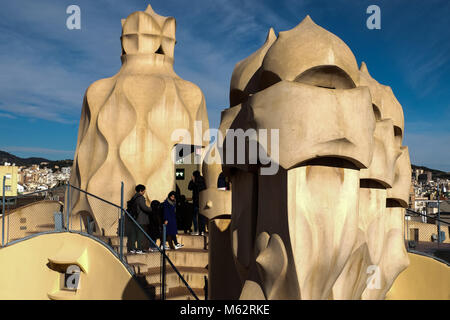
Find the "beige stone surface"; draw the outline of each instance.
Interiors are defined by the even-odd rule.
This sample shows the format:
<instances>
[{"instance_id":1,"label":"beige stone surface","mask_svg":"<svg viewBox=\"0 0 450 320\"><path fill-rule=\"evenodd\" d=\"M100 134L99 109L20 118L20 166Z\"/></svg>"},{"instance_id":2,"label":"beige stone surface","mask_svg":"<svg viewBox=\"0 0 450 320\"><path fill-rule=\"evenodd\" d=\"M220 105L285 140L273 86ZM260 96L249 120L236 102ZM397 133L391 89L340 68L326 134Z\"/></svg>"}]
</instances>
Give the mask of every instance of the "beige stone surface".
<instances>
[{"instance_id":1,"label":"beige stone surface","mask_svg":"<svg viewBox=\"0 0 450 320\"><path fill-rule=\"evenodd\" d=\"M403 208L407 208L409 200L409 191L408 186L410 185L411 177L412 173L408 147L400 147L401 154L396 163L394 182L391 188L387 189L387 198L397 201Z\"/></svg>"},{"instance_id":2,"label":"beige stone surface","mask_svg":"<svg viewBox=\"0 0 450 320\"><path fill-rule=\"evenodd\" d=\"M333 287L333 293L332 297L335 299L361 299L362 295L371 279L370 275L381 276L380 264L382 256L386 249L385 245L386 229L391 226L386 224L386 189L379 185L372 186L364 185L359 189L358 222L358 232L356 241L353 247L351 255L338 279ZM403 240L399 243L404 247Z\"/></svg>"},{"instance_id":3,"label":"beige stone surface","mask_svg":"<svg viewBox=\"0 0 450 320\"><path fill-rule=\"evenodd\" d=\"M450 300L450 266L447 265L432 258L412 253L408 253L408 259L410 262L410 266L399 275L386 295L386 300Z\"/></svg>"},{"instance_id":4,"label":"beige stone surface","mask_svg":"<svg viewBox=\"0 0 450 320\"><path fill-rule=\"evenodd\" d=\"M374 149L371 165L366 169L361 169L361 187L360 191L358 240L355 246L351 257L333 288L333 299L383 299L398 274L408 266L408 260L401 230L404 214L402 207L406 207L408 199L411 180L411 168L409 157L408 148L402 146L404 125L403 112L401 107L390 88L380 84L370 76L366 64L361 64L360 85L369 87L372 99L373 109L376 120L376 126L374 134Z\"/></svg>"},{"instance_id":5,"label":"beige stone surface","mask_svg":"<svg viewBox=\"0 0 450 320\"><path fill-rule=\"evenodd\" d=\"M233 300L238 299L242 289L243 283L238 273L237 267L234 262L233 249L233 245L231 239L231 206L232 202L230 190L219 190L217 187L218 178L222 170L222 142L219 137L218 140L205 149L202 158L202 172L206 185L206 189L199 193L199 212L209 219L208 236L208 242L209 248L208 255L209 259L208 272L209 298L219 300ZM219 132L223 135L235 117L236 112L230 112L227 114L222 114L222 122L219 128ZM236 106L234 110L240 110Z\"/></svg>"},{"instance_id":6,"label":"beige stone surface","mask_svg":"<svg viewBox=\"0 0 450 320\"><path fill-rule=\"evenodd\" d=\"M286 280L288 267L288 259L286 249L283 241L278 234L269 235L268 233L264 232L259 234L256 243L256 261L260 277L262 279L263 291L267 299L281 299L288 298L284 295L287 291L287 284ZM277 264L273 262L277 260Z\"/></svg>"},{"instance_id":7,"label":"beige stone surface","mask_svg":"<svg viewBox=\"0 0 450 320\"><path fill-rule=\"evenodd\" d=\"M283 80L259 93L252 96L249 101L253 114L256 129L279 129L279 163L283 168L288 169L313 158L332 156L347 159L360 168L368 167L372 158L372 144L375 121L370 100L370 94L368 89L364 87L345 90L333 90L311 86L311 85ZM272 156L271 143L267 147L268 155Z\"/></svg>"},{"instance_id":8,"label":"beige stone surface","mask_svg":"<svg viewBox=\"0 0 450 320\"><path fill-rule=\"evenodd\" d=\"M231 78L230 89L230 106L232 107L246 101L249 95L258 91L259 79L261 76L261 66L264 58L268 50L277 38L274 31L271 27L267 35L266 41L262 47L250 56L239 62L236 65Z\"/></svg>"},{"instance_id":9,"label":"beige stone surface","mask_svg":"<svg viewBox=\"0 0 450 320\"><path fill-rule=\"evenodd\" d=\"M358 227L365 236L365 242L367 245L371 265L377 265L379 264L384 247L385 230L386 208L386 189L382 188L375 188L361 187L360 194Z\"/></svg>"},{"instance_id":10,"label":"beige stone surface","mask_svg":"<svg viewBox=\"0 0 450 320\"><path fill-rule=\"evenodd\" d=\"M371 165L366 169L361 170L361 179L367 179L375 181L387 188L391 188L394 181L395 175L396 162L401 153L397 145L395 140L393 123L391 119L376 121L376 126L374 134L374 140L373 155Z\"/></svg>"},{"instance_id":11,"label":"beige stone surface","mask_svg":"<svg viewBox=\"0 0 450 320\"><path fill-rule=\"evenodd\" d=\"M359 171L354 169L337 168L324 166L304 166L288 171L288 216L289 232L292 248L302 299L327 299L337 278L341 273L352 252L358 229L358 216L354 214L358 209ZM327 187L323 186L326 180Z\"/></svg>"},{"instance_id":12,"label":"beige stone surface","mask_svg":"<svg viewBox=\"0 0 450 320\"><path fill-rule=\"evenodd\" d=\"M200 193L200 212L210 219L209 275L213 298L270 299L383 299L397 277L408 264L402 236L404 209L409 190L411 173L408 149L402 145L404 134L404 117L402 108L390 87L379 83L371 76L365 63L359 69L353 52L339 37L315 24L308 15L299 25L276 36L273 29L269 30L265 43L253 54L236 64L230 82L230 108L223 111L219 130L225 138L204 150L202 169L208 188ZM117 75L95 82L86 92L82 114L72 180L73 184L116 203L120 198L120 181L125 181L126 197L130 197L137 182L148 186L148 199L162 200L174 186L174 165L171 158L173 130L183 128L194 134L194 120L203 120L203 130L208 129L205 102L201 89L179 78L173 70L175 35L175 20L157 15L150 7L145 12L132 13L122 24L122 67ZM92 213L100 229L105 233L115 233L116 222L100 203L75 194L73 214ZM228 143L233 139L226 130L256 130L242 149ZM265 160L260 153L252 153L253 142L280 168L275 174L265 175ZM205 264L206 256L202 253L197 258L180 252L176 261L196 266ZM222 170L231 182L232 191L217 190L217 179ZM373 290L368 287L373 265L378 268L381 281L380 288ZM246 156L244 163L212 163L211 158L228 161L227 155L240 153ZM277 129L278 141L271 135L266 142L264 130L270 135Z\"/></svg>"},{"instance_id":13,"label":"beige stone surface","mask_svg":"<svg viewBox=\"0 0 450 320\"><path fill-rule=\"evenodd\" d=\"M231 220L229 215L226 219L223 217L210 220L208 229L209 233L209 240L208 244L209 248L208 277L209 290L208 291L209 299L214 300L236 300L240 296L243 284L236 270L232 253L232 244L230 240L230 224Z\"/></svg>"},{"instance_id":14,"label":"beige stone surface","mask_svg":"<svg viewBox=\"0 0 450 320\"><path fill-rule=\"evenodd\" d=\"M249 280L247 280L244 285L242 291L242 292L239 298L241 300L266 300L266 298L259 284L253 281Z\"/></svg>"},{"instance_id":15,"label":"beige stone surface","mask_svg":"<svg viewBox=\"0 0 450 320\"><path fill-rule=\"evenodd\" d=\"M370 259L367 244L364 240L365 238L363 233L358 230L357 240L353 248L352 253L332 288L332 294L330 295L330 299L337 300L359 300L366 287L368 278L367 269L370 265Z\"/></svg>"},{"instance_id":16,"label":"beige stone surface","mask_svg":"<svg viewBox=\"0 0 450 320\"><path fill-rule=\"evenodd\" d=\"M396 98L392 90L389 86L382 85L372 78L368 70L366 63L362 62L360 69L360 77L359 86L367 86L370 90L374 107L378 116L377 120L384 119L392 119L394 126L398 128L397 134L401 136L403 135L404 127L404 117L402 107Z\"/></svg>"},{"instance_id":17,"label":"beige stone surface","mask_svg":"<svg viewBox=\"0 0 450 320\"><path fill-rule=\"evenodd\" d=\"M390 207L385 209L385 216L384 249L382 253L381 259L377 265L379 269L375 275L379 275L379 282L377 287L369 288L365 288L361 298L364 300L369 300L384 299L391 286L399 274L408 267L409 263L408 255L404 243L404 215L405 209L403 208Z\"/></svg>"},{"instance_id":18,"label":"beige stone surface","mask_svg":"<svg viewBox=\"0 0 450 320\"><path fill-rule=\"evenodd\" d=\"M207 189L201 192L199 196L199 212L209 219L213 219L216 217L223 215L231 215L231 190L219 190L217 187L218 178L222 170L220 151L217 147L217 142L209 146L205 151L205 156L203 157L202 168L202 172L206 185ZM213 159L218 155L218 160ZM210 154L215 153L215 156Z\"/></svg>"},{"instance_id":19,"label":"beige stone surface","mask_svg":"<svg viewBox=\"0 0 450 320\"><path fill-rule=\"evenodd\" d=\"M243 171L238 171L232 178L232 206L231 235L233 254L235 261L237 270L241 278L242 282L245 282L249 272L251 262L254 260L254 245L256 238L255 232L257 207L257 197L254 192L257 182L257 177L255 174Z\"/></svg>"},{"instance_id":20,"label":"beige stone surface","mask_svg":"<svg viewBox=\"0 0 450 320\"><path fill-rule=\"evenodd\" d=\"M87 89L83 105L71 183L80 188L117 204L120 202L120 184L123 180L125 187L125 199L131 197L137 184L144 184L147 188L147 200L164 200L170 190L174 190L174 164L172 160L172 147L184 137L177 137L177 141L172 141L172 134L175 129L186 129L194 138L194 120L202 121L203 130L208 130L208 120L203 92L194 84L180 78L173 70L175 37L175 18L157 15L150 6L143 12L135 12L122 21L122 68L113 77L96 81ZM92 214L101 232L113 235L117 229L117 218L112 218L105 205L76 192L72 197L75 201L71 213L87 212Z\"/></svg>"},{"instance_id":21,"label":"beige stone surface","mask_svg":"<svg viewBox=\"0 0 450 320\"><path fill-rule=\"evenodd\" d=\"M264 74L260 87L264 87L270 83L270 77L277 78L284 80L295 81L302 79L306 83L336 88L346 88L355 87L359 80L359 72L356 60L350 48L339 38L335 35L314 23L308 15L299 25L290 30L280 32L277 40L268 51L264 59L262 68Z\"/></svg>"},{"instance_id":22,"label":"beige stone surface","mask_svg":"<svg viewBox=\"0 0 450 320\"><path fill-rule=\"evenodd\" d=\"M276 37L270 30L265 43L253 54L236 65L230 85L230 108L222 112L222 128L256 130L256 134L249 137L249 141L255 141L280 166L276 175L263 175L261 154L253 163L250 143L243 150L247 157L244 164L224 163L223 170L232 182L231 226L231 238L234 260L243 286L240 298L279 299L383 299L395 279L408 263L400 231L406 191L410 184L410 167L408 149L402 146L404 123L402 107L389 87L380 84L371 77L364 62L359 71L353 53L341 39L315 24L308 15L296 28L282 32ZM372 265L378 266L381 276L381 289L371 292L367 291ZM261 129L279 129L279 145L265 142ZM240 152L237 147L227 143L233 136L227 135L222 146L224 158L231 152Z\"/></svg>"},{"instance_id":23,"label":"beige stone surface","mask_svg":"<svg viewBox=\"0 0 450 320\"><path fill-rule=\"evenodd\" d=\"M7 247L0 249L0 299L5 300L149 300L148 296L122 262L105 246L90 237L74 233L64 232L58 233L43 234ZM80 269L79 278L79 285L76 291L67 288L68 272L69 266L76 266Z\"/></svg>"}]
</instances>

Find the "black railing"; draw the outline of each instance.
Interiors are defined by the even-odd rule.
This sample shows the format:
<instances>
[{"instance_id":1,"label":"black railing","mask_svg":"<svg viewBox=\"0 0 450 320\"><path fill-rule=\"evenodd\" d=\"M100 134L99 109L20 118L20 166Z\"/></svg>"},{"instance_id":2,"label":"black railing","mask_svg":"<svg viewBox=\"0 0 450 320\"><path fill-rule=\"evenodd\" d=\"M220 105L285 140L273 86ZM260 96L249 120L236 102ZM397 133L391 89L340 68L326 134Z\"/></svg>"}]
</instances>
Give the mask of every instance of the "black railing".
<instances>
[{"instance_id":1,"label":"black railing","mask_svg":"<svg viewBox=\"0 0 450 320\"><path fill-rule=\"evenodd\" d=\"M167 289L166 278L168 265L172 268L182 284L186 287L189 293L194 299L199 300L196 294L167 255L164 245L158 246L155 239L151 238L148 233L131 215L124 207L123 194L123 183L121 190L121 206L72 185L68 184L53 189L41 190L28 194L5 198L3 190L1 231L2 247L11 245L42 234L60 232L72 232L82 234L96 239L108 247L128 269L144 288L152 299L165 299ZM102 216L107 218L105 223L110 226L117 225L117 236L105 235L103 230L98 230L98 225L92 216L84 211L75 215L72 211L81 197L85 197L91 207L101 208ZM144 245L149 252L140 254L127 251L137 243L130 243L134 240L141 246ZM129 239L128 237L127 227L137 235L137 239ZM165 245L165 228L162 228L163 232L160 243ZM142 267L148 267L145 271L141 272ZM152 280L147 281L147 277Z\"/></svg>"},{"instance_id":2,"label":"black railing","mask_svg":"<svg viewBox=\"0 0 450 320\"><path fill-rule=\"evenodd\" d=\"M4 246L21 239L27 238L37 233L52 232L60 230L66 231L64 224L62 213L64 205L66 186L61 186L50 189L34 191L30 193L7 197L5 195L5 188L2 195L1 226L0 232L1 236L1 245Z\"/></svg>"},{"instance_id":3,"label":"black railing","mask_svg":"<svg viewBox=\"0 0 450 320\"><path fill-rule=\"evenodd\" d=\"M121 197L120 206L102 198L69 184L68 189L68 204L66 213L68 221L73 214L69 213L72 207L71 201L75 198L79 199L81 194L88 198L89 202L98 201L106 205L102 207L103 210L112 208L107 216L118 218L112 218L108 223L117 223L117 230L118 242L115 246L111 241L111 244L117 251L120 260L124 263L132 266L137 276L141 276L141 283L147 288L149 293L152 297L157 298L158 286L159 288L159 299L165 299L167 290L166 278L167 272L166 261L176 274L181 282L187 289L194 299L199 300L198 297L165 252L165 233L165 226L162 226L161 246L157 246L156 239L152 239L148 233L132 216L124 207L123 182L121 185ZM148 275L150 278L155 275L159 268L160 280L158 284L154 279L149 283L144 277ZM137 242L139 246L144 246L144 248L139 247L135 249L143 251L148 249L147 253L138 253L129 251L136 243L133 242ZM128 236L135 231L136 239L132 239L132 245ZM109 238L97 229L94 233L96 233L103 238ZM142 273L142 266L147 266L147 271ZM80 193L77 198L73 191ZM146 263L138 262L144 259ZM113 213L118 209L118 214Z\"/></svg>"}]
</instances>

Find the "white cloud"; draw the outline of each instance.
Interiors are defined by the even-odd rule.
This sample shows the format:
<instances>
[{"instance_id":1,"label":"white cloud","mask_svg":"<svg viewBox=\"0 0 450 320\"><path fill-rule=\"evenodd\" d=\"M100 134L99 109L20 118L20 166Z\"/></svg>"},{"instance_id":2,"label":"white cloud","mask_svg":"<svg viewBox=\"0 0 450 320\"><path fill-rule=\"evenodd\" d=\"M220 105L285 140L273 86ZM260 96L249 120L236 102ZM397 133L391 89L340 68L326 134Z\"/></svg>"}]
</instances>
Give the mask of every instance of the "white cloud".
<instances>
[{"instance_id":1,"label":"white cloud","mask_svg":"<svg viewBox=\"0 0 450 320\"><path fill-rule=\"evenodd\" d=\"M145 10L148 0L113 1L109 0L78 0L77 4L81 7L82 27L81 31L68 31L65 26L66 14L65 9L69 2L49 0L31 1L8 1L2 4L0 15L0 43L4 50L0 51L0 95L2 99L0 106L0 117L16 122L17 116L38 120L42 119L66 124L78 122L84 93L89 84L98 79L111 76L120 69L120 19L125 18L135 10ZM181 77L198 85L204 91L212 128L219 125L220 111L228 106L228 94L230 77L236 63L249 55L262 45L269 27L274 27L277 32L292 28L302 20L309 10L316 9L311 17L324 19L332 14L333 6L320 7L323 3L316 1L278 1L271 6L264 1L213 0L193 0L187 3L176 0L151 0L152 6L160 14L174 16L177 20L177 45L175 49L175 70ZM404 39L405 54L397 58L404 67L404 75L411 87L424 89L421 94L430 94L448 70L450 55L448 41L443 43L424 39L423 43L410 44ZM422 129L414 130L415 124L407 122L406 141L409 145L413 163L450 170L446 163L450 163L448 132L439 136L429 133L420 134L425 125L417 126ZM398 20L398 28L390 33L392 37L398 37L397 33L406 21L418 28L414 16L407 16ZM448 24L448 19L443 15L435 25L425 27L438 31ZM338 5L344 6L348 1L341 0ZM48 150L53 149L37 148L34 152ZM449 119L448 111L442 118ZM431 123L423 120L429 128ZM390 41L401 41L396 38Z\"/></svg>"},{"instance_id":2,"label":"white cloud","mask_svg":"<svg viewBox=\"0 0 450 320\"><path fill-rule=\"evenodd\" d=\"M0 117L11 119L16 119L16 117L10 114L2 113L0 113Z\"/></svg>"}]
</instances>

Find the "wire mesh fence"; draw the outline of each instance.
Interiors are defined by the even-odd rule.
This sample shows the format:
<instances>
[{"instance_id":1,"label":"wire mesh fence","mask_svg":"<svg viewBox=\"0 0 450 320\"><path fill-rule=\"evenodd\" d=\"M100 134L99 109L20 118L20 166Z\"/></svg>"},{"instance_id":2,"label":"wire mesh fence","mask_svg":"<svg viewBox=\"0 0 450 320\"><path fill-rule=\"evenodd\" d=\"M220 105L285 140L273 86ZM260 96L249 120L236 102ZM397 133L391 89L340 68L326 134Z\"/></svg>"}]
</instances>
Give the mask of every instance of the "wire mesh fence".
<instances>
[{"instance_id":1,"label":"wire mesh fence","mask_svg":"<svg viewBox=\"0 0 450 320\"><path fill-rule=\"evenodd\" d=\"M136 220L125 208L123 194L123 184L120 194L121 196L117 203L113 203L79 188L69 184L51 189L4 199L4 211L2 208L2 228L0 229L3 247L36 235L53 232L75 232L92 236L100 240L109 247L134 275L151 299L166 299L168 293L175 286L179 293L187 299L198 299L197 295L188 284L166 253L166 247L161 244L166 243L165 230L161 220L157 218L161 211L154 208L152 213L155 219L149 219L149 224L139 224Z\"/></svg>"},{"instance_id":2,"label":"wire mesh fence","mask_svg":"<svg viewBox=\"0 0 450 320\"><path fill-rule=\"evenodd\" d=\"M69 184L55 188L2 199L2 225L0 232L3 247L31 236L51 232L75 232L88 234L100 240L116 253L119 259L133 271L135 276L151 299L165 299L169 290L166 273L171 267L179 281L186 285L186 292L191 292L194 299L199 299L178 271L165 252L165 248L159 246L166 241L163 238L165 234L161 224L155 229L151 230L150 225L140 224L124 208L123 191L119 205L108 201Z\"/></svg>"},{"instance_id":3,"label":"wire mesh fence","mask_svg":"<svg viewBox=\"0 0 450 320\"><path fill-rule=\"evenodd\" d=\"M64 211L64 215L69 224L68 227L69 230L81 232L96 236L102 239L107 239L111 237L117 236L118 224L121 212L120 202L116 204L108 201L98 196L71 185L69 185L67 192L66 206Z\"/></svg>"},{"instance_id":4,"label":"wire mesh fence","mask_svg":"<svg viewBox=\"0 0 450 320\"><path fill-rule=\"evenodd\" d=\"M27 194L23 194L12 197L2 197L2 202L1 209L2 217L0 233L2 241L2 247L7 244L39 233L64 230L64 221L62 213L63 212L66 186L60 186L51 189L41 190Z\"/></svg>"},{"instance_id":5,"label":"wire mesh fence","mask_svg":"<svg viewBox=\"0 0 450 320\"><path fill-rule=\"evenodd\" d=\"M407 209L405 216L405 239L408 250L421 252L425 254L434 256L444 260L450 263L450 222L437 218L436 214L428 215L420 213Z\"/></svg>"}]
</instances>

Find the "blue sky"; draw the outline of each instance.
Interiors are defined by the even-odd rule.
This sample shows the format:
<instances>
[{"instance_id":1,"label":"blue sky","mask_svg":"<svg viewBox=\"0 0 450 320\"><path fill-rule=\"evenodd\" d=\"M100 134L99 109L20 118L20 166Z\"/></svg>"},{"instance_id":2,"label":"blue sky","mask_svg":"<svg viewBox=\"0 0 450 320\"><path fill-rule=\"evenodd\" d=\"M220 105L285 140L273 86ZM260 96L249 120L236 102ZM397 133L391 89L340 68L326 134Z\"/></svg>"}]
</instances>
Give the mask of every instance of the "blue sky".
<instances>
[{"instance_id":1,"label":"blue sky","mask_svg":"<svg viewBox=\"0 0 450 320\"><path fill-rule=\"evenodd\" d=\"M52 159L74 158L82 101L86 88L95 80L114 75L120 68L120 48L121 19L138 10L144 10L149 2L156 12L165 16L174 16L177 20L177 44L175 48L175 71L183 78L197 84L205 94L211 127L217 128L220 120L220 111L228 106L229 81L235 64L261 46L271 26L277 32L294 28L308 13L315 22L343 39L353 51L359 64L365 60L372 76L381 83L390 85L404 109L406 126L404 144L409 146L412 163L450 172L450 0L387 0L383 1L347 0L279 0L275 1L249 0L154 0L150 2L142 0L50 0L2 0L0 15L0 149L22 156L40 156ZM71 3L81 7L81 30L67 30L66 25L66 9ZM381 30L366 29L366 9L371 3L381 7Z\"/></svg>"}]
</instances>

